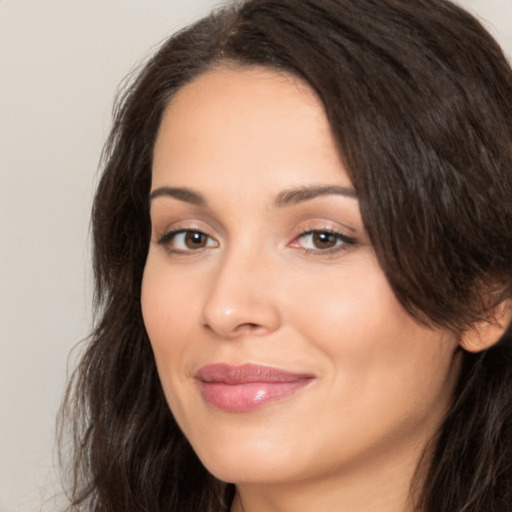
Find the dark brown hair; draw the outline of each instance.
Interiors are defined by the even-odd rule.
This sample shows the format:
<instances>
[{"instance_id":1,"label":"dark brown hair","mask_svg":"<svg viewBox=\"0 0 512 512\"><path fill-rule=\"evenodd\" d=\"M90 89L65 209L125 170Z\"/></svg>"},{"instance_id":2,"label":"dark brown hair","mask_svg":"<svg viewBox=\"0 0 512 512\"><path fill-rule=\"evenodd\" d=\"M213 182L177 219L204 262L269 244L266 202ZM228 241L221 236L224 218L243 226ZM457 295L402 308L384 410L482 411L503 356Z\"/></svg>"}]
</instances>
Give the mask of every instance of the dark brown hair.
<instances>
[{"instance_id":1,"label":"dark brown hair","mask_svg":"<svg viewBox=\"0 0 512 512\"><path fill-rule=\"evenodd\" d=\"M140 290L150 231L148 199L151 181L152 152L163 111L175 92L200 74L224 63L242 66L260 65L290 73L304 80L321 98L341 155L358 194L362 216L379 261L399 301L418 321L461 331L480 321L487 321L493 306L512 296L512 72L498 45L472 16L446 0L249 0L221 10L169 38L129 84L116 105L112 131L104 152L103 172L94 202L93 215L96 327L69 389L61 417L62 436L71 423L72 481L70 509L103 512L228 511L234 486L217 481L202 466L176 424L164 398L140 311ZM510 327L496 346L480 354L463 354L463 367L451 410L436 437L432 456L423 460L424 470L416 506L426 512L510 512L512 508L512 335Z\"/></svg>"}]
</instances>

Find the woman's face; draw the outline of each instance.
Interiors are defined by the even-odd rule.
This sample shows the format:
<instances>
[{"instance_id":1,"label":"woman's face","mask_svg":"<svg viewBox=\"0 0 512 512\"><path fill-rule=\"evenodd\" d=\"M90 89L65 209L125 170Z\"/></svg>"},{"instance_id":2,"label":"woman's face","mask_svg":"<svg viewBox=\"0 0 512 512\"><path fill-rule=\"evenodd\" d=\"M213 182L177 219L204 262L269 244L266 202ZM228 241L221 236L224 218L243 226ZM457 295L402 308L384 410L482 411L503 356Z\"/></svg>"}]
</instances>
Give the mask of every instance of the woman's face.
<instances>
[{"instance_id":1,"label":"woman's face","mask_svg":"<svg viewBox=\"0 0 512 512\"><path fill-rule=\"evenodd\" d=\"M313 92L295 78L262 68L219 68L203 75L180 90L166 109L154 151L151 206L152 236L142 287L142 311L165 394L175 418L205 466L219 479L239 483L303 482L309 479L346 477L355 471L371 472L384 465L410 469L447 411L458 374L457 340L449 331L425 328L410 317L398 303L376 259L363 225L355 191L338 155L321 104Z\"/></svg>"}]
</instances>

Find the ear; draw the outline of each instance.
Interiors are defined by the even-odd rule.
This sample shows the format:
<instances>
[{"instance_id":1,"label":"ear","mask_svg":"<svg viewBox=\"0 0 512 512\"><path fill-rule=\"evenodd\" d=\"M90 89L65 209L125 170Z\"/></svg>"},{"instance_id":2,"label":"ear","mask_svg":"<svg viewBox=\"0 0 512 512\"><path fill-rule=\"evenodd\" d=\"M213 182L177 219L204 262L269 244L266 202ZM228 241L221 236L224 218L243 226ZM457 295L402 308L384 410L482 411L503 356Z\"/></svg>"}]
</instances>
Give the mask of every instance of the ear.
<instances>
[{"instance_id":1,"label":"ear","mask_svg":"<svg viewBox=\"0 0 512 512\"><path fill-rule=\"evenodd\" d=\"M475 353L488 349L497 343L510 325L512 318L512 299L507 299L502 302L491 311L489 313L486 320L480 321L467 330L462 333L459 342L460 346L467 351Z\"/></svg>"}]
</instances>

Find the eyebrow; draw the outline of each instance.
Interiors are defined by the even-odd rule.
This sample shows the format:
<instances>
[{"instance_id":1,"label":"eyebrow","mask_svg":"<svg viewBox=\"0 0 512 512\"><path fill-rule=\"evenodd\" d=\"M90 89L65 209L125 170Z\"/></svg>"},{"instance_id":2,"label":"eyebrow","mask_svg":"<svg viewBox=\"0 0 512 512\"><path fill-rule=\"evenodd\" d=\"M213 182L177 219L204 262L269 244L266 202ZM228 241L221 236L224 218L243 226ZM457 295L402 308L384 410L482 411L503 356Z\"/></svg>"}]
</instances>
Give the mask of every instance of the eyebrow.
<instances>
[{"instance_id":1,"label":"eyebrow","mask_svg":"<svg viewBox=\"0 0 512 512\"><path fill-rule=\"evenodd\" d=\"M169 197L173 198L198 206L206 206L207 202L205 198L198 193L186 188L181 188L171 187L163 186L165 187L160 187L154 190L150 193L150 200L160 197Z\"/></svg>"},{"instance_id":2,"label":"eyebrow","mask_svg":"<svg viewBox=\"0 0 512 512\"><path fill-rule=\"evenodd\" d=\"M336 186L314 186L310 187L302 187L295 189L286 190L279 193L274 203L274 206L281 207L293 205L322 196L331 195L338 195L357 199L356 191L352 188ZM163 186L155 189L150 194L150 200L160 197L169 197L198 206L207 206L207 200L200 194L187 188Z\"/></svg>"},{"instance_id":3,"label":"eyebrow","mask_svg":"<svg viewBox=\"0 0 512 512\"><path fill-rule=\"evenodd\" d=\"M312 187L304 187L289 190L279 193L275 201L275 206L280 207L292 205L313 199L320 196L333 195L340 195L346 197L357 199L356 191L353 188L336 186L314 186Z\"/></svg>"}]
</instances>

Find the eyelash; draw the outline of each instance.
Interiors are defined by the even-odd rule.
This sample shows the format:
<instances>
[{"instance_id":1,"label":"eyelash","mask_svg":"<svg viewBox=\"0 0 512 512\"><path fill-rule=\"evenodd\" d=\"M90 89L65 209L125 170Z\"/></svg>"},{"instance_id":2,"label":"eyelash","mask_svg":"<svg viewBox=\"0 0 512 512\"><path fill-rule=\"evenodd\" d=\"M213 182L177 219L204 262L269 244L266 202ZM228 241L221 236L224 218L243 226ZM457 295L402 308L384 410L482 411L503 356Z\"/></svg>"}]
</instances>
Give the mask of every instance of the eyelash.
<instances>
[{"instance_id":1,"label":"eyelash","mask_svg":"<svg viewBox=\"0 0 512 512\"><path fill-rule=\"evenodd\" d=\"M212 240L214 239L202 231L198 229L177 229L166 233L159 237L157 241L158 244L164 246L169 254L191 255L192 253L196 253L197 251L208 247L208 240ZM183 235L187 236L187 234L193 235L196 234L201 236L206 237L207 241L205 247L199 247L194 249L190 248L186 249L177 249L172 247L172 243L178 236Z\"/></svg>"},{"instance_id":2,"label":"eyelash","mask_svg":"<svg viewBox=\"0 0 512 512\"><path fill-rule=\"evenodd\" d=\"M296 243L298 240L317 235L325 235L336 238L335 239L336 244L332 247L326 248L302 248L306 255L328 255L335 254L357 244L357 240L331 228L324 228L322 229L311 229L301 233L296 237L292 241L289 245Z\"/></svg>"},{"instance_id":3,"label":"eyelash","mask_svg":"<svg viewBox=\"0 0 512 512\"><path fill-rule=\"evenodd\" d=\"M301 248L306 255L328 255L337 253L357 244L357 240L331 228L325 228L323 229L312 229L302 232L289 243L287 247L292 247ZM164 246L169 254L174 255L191 255L201 250L211 247L217 247L219 243L214 241L214 245L208 245L210 241L214 240L212 237L200 230L192 229L177 229L166 233L159 237L157 241L158 245ZM180 235L194 235L196 234L207 238L206 245L197 248L179 249L172 247L172 242ZM300 247L298 241L307 237L312 237L316 235L318 236L325 235L335 238L335 246L326 248L310 248Z\"/></svg>"}]
</instances>

